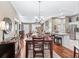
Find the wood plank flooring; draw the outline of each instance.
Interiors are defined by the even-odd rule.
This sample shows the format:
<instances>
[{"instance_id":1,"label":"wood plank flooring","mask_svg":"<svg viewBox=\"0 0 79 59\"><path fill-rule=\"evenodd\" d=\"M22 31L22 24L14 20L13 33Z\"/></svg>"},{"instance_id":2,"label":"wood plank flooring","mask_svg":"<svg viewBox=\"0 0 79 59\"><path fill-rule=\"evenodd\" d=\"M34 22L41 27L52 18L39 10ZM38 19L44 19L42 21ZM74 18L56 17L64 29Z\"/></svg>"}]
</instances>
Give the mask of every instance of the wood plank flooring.
<instances>
[{"instance_id":1,"label":"wood plank flooring","mask_svg":"<svg viewBox=\"0 0 79 59\"><path fill-rule=\"evenodd\" d=\"M62 46L54 44L53 47L53 49L56 53L57 54L62 58L73 58L73 51L70 50ZM25 39L24 41L24 47L21 52L21 56L18 58L25 58L25 50L26 52L25 48L26 44L25 46Z\"/></svg>"},{"instance_id":2,"label":"wood plank flooring","mask_svg":"<svg viewBox=\"0 0 79 59\"><path fill-rule=\"evenodd\" d=\"M60 57L65 58L73 58L73 51L70 50L62 46L54 44L53 47L54 50Z\"/></svg>"}]
</instances>

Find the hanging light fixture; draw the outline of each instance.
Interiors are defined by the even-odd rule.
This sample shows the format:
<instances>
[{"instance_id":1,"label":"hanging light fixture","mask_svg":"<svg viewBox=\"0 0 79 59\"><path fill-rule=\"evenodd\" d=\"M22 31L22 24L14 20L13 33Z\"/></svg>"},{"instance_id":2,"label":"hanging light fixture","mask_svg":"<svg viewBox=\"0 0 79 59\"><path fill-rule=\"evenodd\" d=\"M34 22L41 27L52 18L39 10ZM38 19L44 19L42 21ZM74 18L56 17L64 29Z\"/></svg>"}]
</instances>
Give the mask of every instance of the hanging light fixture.
<instances>
[{"instance_id":1,"label":"hanging light fixture","mask_svg":"<svg viewBox=\"0 0 79 59\"><path fill-rule=\"evenodd\" d=\"M40 5L41 1L38 1L39 5L39 10L38 13L39 11L38 17L40 21L41 16L40 15Z\"/></svg>"},{"instance_id":2,"label":"hanging light fixture","mask_svg":"<svg viewBox=\"0 0 79 59\"><path fill-rule=\"evenodd\" d=\"M38 12L38 17L35 17L36 21L36 22L41 23L41 22L43 19L44 18L40 16L42 15L39 13L41 13L40 9L40 5L41 1L38 1L38 9L39 7Z\"/></svg>"}]
</instances>

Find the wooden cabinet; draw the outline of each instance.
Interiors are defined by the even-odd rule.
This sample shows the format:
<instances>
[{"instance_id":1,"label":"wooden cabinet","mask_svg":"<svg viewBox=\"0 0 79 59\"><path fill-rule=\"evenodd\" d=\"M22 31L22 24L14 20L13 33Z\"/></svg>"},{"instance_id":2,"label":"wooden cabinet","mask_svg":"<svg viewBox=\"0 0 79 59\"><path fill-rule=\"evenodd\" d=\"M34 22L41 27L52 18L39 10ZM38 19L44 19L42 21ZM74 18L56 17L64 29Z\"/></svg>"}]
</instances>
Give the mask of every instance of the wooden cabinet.
<instances>
[{"instance_id":1,"label":"wooden cabinet","mask_svg":"<svg viewBox=\"0 0 79 59\"><path fill-rule=\"evenodd\" d=\"M72 16L66 16L66 33L68 33L70 38L70 39L75 40L77 39L76 36L77 33L79 33L79 26L78 28L79 24L78 26L79 22L79 15L74 15Z\"/></svg>"},{"instance_id":2,"label":"wooden cabinet","mask_svg":"<svg viewBox=\"0 0 79 59\"><path fill-rule=\"evenodd\" d=\"M13 43L1 43L0 46L0 58L14 58L15 56L15 42L11 42Z\"/></svg>"}]
</instances>

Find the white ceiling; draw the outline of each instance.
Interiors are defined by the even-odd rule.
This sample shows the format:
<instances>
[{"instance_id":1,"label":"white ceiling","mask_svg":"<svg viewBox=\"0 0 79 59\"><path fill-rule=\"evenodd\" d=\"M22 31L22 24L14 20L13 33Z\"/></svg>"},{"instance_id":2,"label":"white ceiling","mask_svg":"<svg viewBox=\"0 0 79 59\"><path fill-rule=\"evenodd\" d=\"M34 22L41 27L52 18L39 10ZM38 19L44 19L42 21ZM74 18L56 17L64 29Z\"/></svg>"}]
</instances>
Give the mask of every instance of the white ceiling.
<instances>
[{"instance_id":1,"label":"white ceiling","mask_svg":"<svg viewBox=\"0 0 79 59\"><path fill-rule=\"evenodd\" d=\"M53 16L64 16L62 15L66 16L69 15L78 14L79 12L79 2L77 1L41 1L40 5L41 15L42 16L46 17ZM27 22L31 22L35 21L34 17L37 16L38 16L38 9L39 11L38 5L38 1L13 1L11 2L17 12L21 14L24 18L23 22L24 21Z\"/></svg>"}]
</instances>

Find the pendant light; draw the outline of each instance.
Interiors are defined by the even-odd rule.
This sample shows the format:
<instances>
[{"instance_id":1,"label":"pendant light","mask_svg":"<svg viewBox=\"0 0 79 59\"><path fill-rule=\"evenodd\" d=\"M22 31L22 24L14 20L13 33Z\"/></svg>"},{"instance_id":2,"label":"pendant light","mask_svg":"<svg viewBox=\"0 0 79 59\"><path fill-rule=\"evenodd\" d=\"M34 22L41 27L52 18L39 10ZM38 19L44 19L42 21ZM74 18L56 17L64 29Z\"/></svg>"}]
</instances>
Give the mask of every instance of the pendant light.
<instances>
[{"instance_id":1,"label":"pendant light","mask_svg":"<svg viewBox=\"0 0 79 59\"><path fill-rule=\"evenodd\" d=\"M41 16L40 12L41 14L40 9L40 5L41 1L38 1L38 17L36 17L36 21L37 23L41 23L41 19L42 21Z\"/></svg>"}]
</instances>

